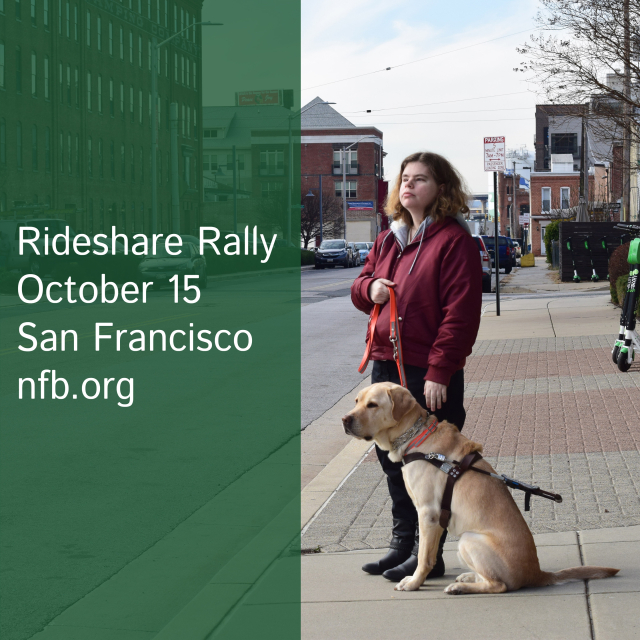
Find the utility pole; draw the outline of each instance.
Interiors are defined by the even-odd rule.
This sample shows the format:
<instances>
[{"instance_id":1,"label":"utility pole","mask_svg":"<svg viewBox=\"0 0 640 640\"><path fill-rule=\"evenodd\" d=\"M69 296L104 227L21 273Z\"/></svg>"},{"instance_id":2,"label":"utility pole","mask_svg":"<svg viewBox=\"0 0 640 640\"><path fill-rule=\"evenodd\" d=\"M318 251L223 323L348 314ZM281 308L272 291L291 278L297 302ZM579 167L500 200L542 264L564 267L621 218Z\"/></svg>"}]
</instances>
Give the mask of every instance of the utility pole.
<instances>
[{"instance_id":1,"label":"utility pole","mask_svg":"<svg viewBox=\"0 0 640 640\"><path fill-rule=\"evenodd\" d=\"M511 213L512 213L511 228L511 238L518 238L517 228L516 209L516 196L517 192L516 181L516 160L513 160L513 170L512 181L513 187Z\"/></svg>"},{"instance_id":2,"label":"utility pole","mask_svg":"<svg viewBox=\"0 0 640 640\"><path fill-rule=\"evenodd\" d=\"M347 230L346 207L346 149L344 146L341 151L342 154L341 157L343 171L342 192L343 214L344 234L345 242L347 237Z\"/></svg>"},{"instance_id":3,"label":"utility pole","mask_svg":"<svg viewBox=\"0 0 640 640\"><path fill-rule=\"evenodd\" d=\"M178 128L178 103L170 103L170 125L171 173L171 208L172 233L180 234L180 216L179 193L178 158L177 132Z\"/></svg>"},{"instance_id":4,"label":"utility pole","mask_svg":"<svg viewBox=\"0 0 640 640\"><path fill-rule=\"evenodd\" d=\"M631 89L631 67L630 69L631 55L630 21L629 12L629 0L624 0L623 5L624 49L624 68L623 91L625 100L624 107L623 154L623 221L630 222L630 207L631 203L630 192L631 146L630 132L631 122L630 114L631 107L630 103Z\"/></svg>"},{"instance_id":5,"label":"utility pole","mask_svg":"<svg viewBox=\"0 0 640 640\"><path fill-rule=\"evenodd\" d=\"M158 141L157 118L157 102L158 98L157 91L157 65L158 47L157 38L153 36L151 46L151 92L152 96L151 115L152 142L151 155L151 173L152 199L151 234L157 233L157 155Z\"/></svg>"},{"instance_id":6,"label":"utility pole","mask_svg":"<svg viewBox=\"0 0 640 640\"><path fill-rule=\"evenodd\" d=\"M496 315L500 317L500 295L499 272L499 237L500 233L499 224L498 193L498 175L497 171L493 171L494 204L494 257L496 277Z\"/></svg>"}]
</instances>

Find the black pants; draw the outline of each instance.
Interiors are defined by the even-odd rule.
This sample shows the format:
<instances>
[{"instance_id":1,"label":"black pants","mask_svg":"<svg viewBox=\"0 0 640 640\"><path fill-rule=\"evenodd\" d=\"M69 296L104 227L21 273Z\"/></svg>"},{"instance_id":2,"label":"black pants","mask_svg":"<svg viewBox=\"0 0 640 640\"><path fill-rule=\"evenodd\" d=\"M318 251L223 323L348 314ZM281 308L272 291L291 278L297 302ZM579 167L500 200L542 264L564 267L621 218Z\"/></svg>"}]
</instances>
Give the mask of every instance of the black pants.
<instances>
[{"instance_id":1,"label":"black pants","mask_svg":"<svg viewBox=\"0 0 640 640\"><path fill-rule=\"evenodd\" d=\"M416 524L418 518L417 513L412 501L407 492L402 473L402 464L391 462L388 457L388 452L381 450L376 444L376 453L387 478L389 492L392 499L392 515L394 519L406 520ZM465 421L466 413L463 405L464 391L464 371L461 369L454 374L447 389L447 402L443 404L441 409L433 411L439 421L445 420L453 424L461 431ZM428 369L407 365L405 369L408 389L422 407L426 409L426 400L424 394L425 376ZM400 384L397 366L394 361L373 361L372 383L387 381Z\"/></svg>"}]
</instances>

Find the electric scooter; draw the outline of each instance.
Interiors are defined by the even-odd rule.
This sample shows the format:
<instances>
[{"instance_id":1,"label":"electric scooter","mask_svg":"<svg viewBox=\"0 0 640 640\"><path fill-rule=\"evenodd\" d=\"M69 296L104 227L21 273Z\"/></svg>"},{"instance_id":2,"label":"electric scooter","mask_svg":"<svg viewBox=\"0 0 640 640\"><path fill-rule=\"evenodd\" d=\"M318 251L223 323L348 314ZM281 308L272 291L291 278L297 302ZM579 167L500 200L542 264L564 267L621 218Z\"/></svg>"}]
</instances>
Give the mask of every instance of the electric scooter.
<instances>
[{"instance_id":1,"label":"electric scooter","mask_svg":"<svg viewBox=\"0 0 640 640\"><path fill-rule=\"evenodd\" d=\"M612 358L622 372L628 371L635 357L635 351L640 352L640 337L636 331L636 306L638 298L638 280L640 264L640 226L624 224L619 224L615 228L627 231L636 236L631 242L627 259L630 267L626 293L622 306L619 334L612 352Z\"/></svg>"},{"instance_id":2,"label":"electric scooter","mask_svg":"<svg viewBox=\"0 0 640 640\"><path fill-rule=\"evenodd\" d=\"M592 272L591 281L595 282L599 282L599 277L596 271L593 263L593 259L590 242L590 238L587 236L585 239L584 244L589 254L591 267L592 267Z\"/></svg>"},{"instance_id":3,"label":"electric scooter","mask_svg":"<svg viewBox=\"0 0 640 640\"><path fill-rule=\"evenodd\" d=\"M573 281L577 283L581 281L580 277L578 276L577 271L575 265L575 261L574 252L572 246L572 238L568 237L566 240L566 244L567 248L571 255L572 259L572 264L574 272Z\"/></svg>"}]
</instances>

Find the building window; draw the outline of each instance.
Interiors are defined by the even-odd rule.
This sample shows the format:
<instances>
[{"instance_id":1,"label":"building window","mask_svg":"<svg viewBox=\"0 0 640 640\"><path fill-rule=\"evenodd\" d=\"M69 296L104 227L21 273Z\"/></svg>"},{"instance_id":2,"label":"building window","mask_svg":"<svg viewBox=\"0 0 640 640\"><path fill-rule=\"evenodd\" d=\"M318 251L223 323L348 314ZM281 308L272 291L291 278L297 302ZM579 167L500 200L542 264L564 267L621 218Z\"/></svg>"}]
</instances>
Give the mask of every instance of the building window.
<instances>
[{"instance_id":1,"label":"building window","mask_svg":"<svg viewBox=\"0 0 640 640\"><path fill-rule=\"evenodd\" d=\"M37 131L37 126L33 124L32 129L32 170L37 171L38 167L38 154Z\"/></svg>"},{"instance_id":2,"label":"building window","mask_svg":"<svg viewBox=\"0 0 640 640\"><path fill-rule=\"evenodd\" d=\"M346 198L357 198L357 181L346 181ZM335 197L342 197L342 181L336 181L335 184Z\"/></svg>"},{"instance_id":3,"label":"building window","mask_svg":"<svg viewBox=\"0 0 640 640\"><path fill-rule=\"evenodd\" d=\"M174 53L174 81L177 82L178 80L178 57L177 53Z\"/></svg>"},{"instance_id":4,"label":"building window","mask_svg":"<svg viewBox=\"0 0 640 640\"><path fill-rule=\"evenodd\" d=\"M72 175L72 152L71 139L71 135L69 132L67 135L67 143L68 163L68 167L69 175Z\"/></svg>"},{"instance_id":5,"label":"building window","mask_svg":"<svg viewBox=\"0 0 640 640\"><path fill-rule=\"evenodd\" d=\"M50 0L43 0L43 22L44 26L47 31L49 30L50 23L49 22L49 4Z\"/></svg>"},{"instance_id":6,"label":"building window","mask_svg":"<svg viewBox=\"0 0 640 640\"><path fill-rule=\"evenodd\" d=\"M164 0L164 26L168 28L168 0ZM160 0L157 1L160 2Z\"/></svg>"},{"instance_id":7,"label":"building window","mask_svg":"<svg viewBox=\"0 0 640 640\"><path fill-rule=\"evenodd\" d=\"M97 17L97 49L98 51L102 51L102 24L101 17L99 14Z\"/></svg>"},{"instance_id":8,"label":"building window","mask_svg":"<svg viewBox=\"0 0 640 640\"><path fill-rule=\"evenodd\" d=\"M31 57L31 93L32 97L37 97L37 60L36 53L32 50Z\"/></svg>"},{"instance_id":9,"label":"building window","mask_svg":"<svg viewBox=\"0 0 640 640\"><path fill-rule=\"evenodd\" d=\"M50 60L48 55L44 55L44 96L45 100L50 100Z\"/></svg>"},{"instance_id":10,"label":"building window","mask_svg":"<svg viewBox=\"0 0 640 640\"><path fill-rule=\"evenodd\" d=\"M6 122L5 118L0 118L0 164L6 165Z\"/></svg>"},{"instance_id":11,"label":"building window","mask_svg":"<svg viewBox=\"0 0 640 640\"><path fill-rule=\"evenodd\" d=\"M186 137L190 137L191 130L191 126L190 122L191 118L190 117L191 113L191 109L187 106L186 111L187 120L186 121Z\"/></svg>"},{"instance_id":12,"label":"building window","mask_svg":"<svg viewBox=\"0 0 640 640\"><path fill-rule=\"evenodd\" d=\"M64 94L63 73L63 66L61 62L59 64L59 92L60 100L61 104L64 104Z\"/></svg>"},{"instance_id":13,"label":"building window","mask_svg":"<svg viewBox=\"0 0 640 640\"><path fill-rule=\"evenodd\" d=\"M79 73L79 69L77 66L74 73L75 87L75 104L76 108L80 108L80 86Z\"/></svg>"},{"instance_id":14,"label":"building window","mask_svg":"<svg viewBox=\"0 0 640 640\"><path fill-rule=\"evenodd\" d=\"M542 212L549 212L551 209L551 187L543 187L541 191L542 193Z\"/></svg>"},{"instance_id":15,"label":"building window","mask_svg":"<svg viewBox=\"0 0 640 640\"><path fill-rule=\"evenodd\" d=\"M181 82L184 86L185 82L185 61L184 56L181 56Z\"/></svg>"},{"instance_id":16,"label":"building window","mask_svg":"<svg viewBox=\"0 0 640 640\"><path fill-rule=\"evenodd\" d=\"M45 171L50 173L51 169L51 132L49 127L45 127L45 157L44 155L45 163Z\"/></svg>"},{"instance_id":17,"label":"building window","mask_svg":"<svg viewBox=\"0 0 640 640\"><path fill-rule=\"evenodd\" d=\"M134 112L134 90L133 85L130 86L129 97L130 116L130 120L132 123L135 121Z\"/></svg>"},{"instance_id":18,"label":"building window","mask_svg":"<svg viewBox=\"0 0 640 640\"><path fill-rule=\"evenodd\" d=\"M68 106L71 106L71 69L70 64L67 64L66 71L66 84L67 102Z\"/></svg>"},{"instance_id":19,"label":"building window","mask_svg":"<svg viewBox=\"0 0 640 640\"><path fill-rule=\"evenodd\" d=\"M198 137L197 115L197 110L195 109L194 108L193 115L193 135L196 140Z\"/></svg>"},{"instance_id":20,"label":"building window","mask_svg":"<svg viewBox=\"0 0 640 640\"><path fill-rule=\"evenodd\" d=\"M261 182L261 194L263 198L267 198L275 196L278 192L282 192L284 189L284 185L280 182Z\"/></svg>"},{"instance_id":21,"label":"building window","mask_svg":"<svg viewBox=\"0 0 640 640\"><path fill-rule=\"evenodd\" d=\"M161 11L160 8L160 4L161 0L156 0L156 22L159 26L161 24L161 20L160 15Z\"/></svg>"},{"instance_id":22,"label":"building window","mask_svg":"<svg viewBox=\"0 0 640 640\"><path fill-rule=\"evenodd\" d=\"M184 10L182 7L180 10L180 30L183 30L185 27L184 21L185 15Z\"/></svg>"},{"instance_id":23,"label":"building window","mask_svg":"<svg viewBox=\"0 0 640 640\"><path fill-rule=\"evenodd\" d=\"M193 90L197 89L197 61L193 60Z\"/></svg>"},{"instance_id":24,"label":"building window","mask_svg":"<svg viewBox=\"0 0 640 640\"><path fill-rule=\"evenodd\" d=\"M121 151L120 156L121 160L121 180L124 182L126 178L126 166L125 145L121 143Z\"/></svg>"},{"instance_id":25,"label":"building window","mask_svg":"<svg viewBox=\"0 0 640 640\"><path fill-rule=\"evenodd\" d=\"M143 122L143 97L142 90L139 90L139 103L138 107L139 115L139 123L142 124Z\"/></svg>"},{"instance_id":26,"label":"building window","mask_svg":"<svg viewBox=\"0 0 640 640\"><path fill-rule=\"evenodd\" d=\"M122 27L120 27L119 30L119 51L120 59L124 61L124 32Z\"/></svg>"},{"instance_id":27,"label":"building window","mask_svg":"<svg viewBox=\"0 0 640 640\"><path fill-rule=\"evenodd\" d=\"M80 175L80 151L79 138L79 134L75 134L75 167L76 175Z\"/></svg>"},{"instance_id":28,"label":"building window","mask_svg":"<svg viewBox=\"0 0 640 640\"><path fill-rule=\"evenodd\" d=\"M34 27L35 26L37 25L36 12L36 0L31 0L31 13L30 11L31 19L31 23Z\"/></svg>"},{"instance_id":29,"label":"building window","mask_svg":"<svg viewBox=\"0 0 640 640\"><path fill-rule=\"evenodd\" d=\"M16 20L21 20L21 0L15 0L15 14Z\"/></svg>"},{"instance_id":30,"label":"building window","mask_svg":"<svg viewBox=\"0 0 640 640\"><path fill-rule=\"evenodd\" d=\"M135 182L135 150L134 145L131 145L130 152L131 150L130 157L130 176L131 182Z\"/></svg>"},{"instance_id":31,"label":"building window","mask_svg":"<svg viewBox=\"0 0 640 640\"><path fill-rule=\"evenodd\" d=\"M16 127L16 139L17 161L17 169L23 169L22 144L22 127L21 122L18 121Z\"/></svg>"},{"instance_id":32,"label":"building window","mask_svg":"<svg viewBox=\"0 0 640 640\"><path fill-rule=\"evenodd\" d=\"M133 32L129 30L129 60L130 64L133 64Z\"/></svg>"},{"instance_id":33,"label":"building window","mask_svg":"<svg viewBox=\"0 0 640 640\"><path fill-rule=\"evenodd\" d=\"M191 84L190 79L190 61L187 57L186 62L186 84L189 88Z\"/></svg>"},{"instance_id":34,"label":"building window","mask_svg":"<svg viewBox=\"0 0 640 640\"><path fill-rule=\"evenodd\" d=\"M260 175L284 175L284 151L272 150L270 151L264 151L260 152Z\"/></svg>"},{"instance_id":35,"label":"building window","mask_svg":"<svg viewBox=\"0 0 640 640\"><path fill-rule=\"evenodd\" d=\"M18 45L16 48L16 92L21 94L22 90L22 64L21 49Z\"/></svg>"},{"instance_id":36,"label":"building window","mask_svg":"<svg viewBox=\"0 0 640 640\"><path fill-rule=\"evenodd\" d=\"M110 143L110 176L112 180L115 180L115 144L113 140L111 140Z\"/></svg>"},{"instance_id":37,"label":"building window","mask_svg":"<svg viewBox=\"0 0 640 640\"><path fill-rule=\"evenodd\" d=\"M62 34L62 14L63 16L62 9L62 0L58 0L58 31L61 36Z\"/></svg>"},{"instance_id":38,"label":"building window","mask_svg":"<svg viewBox=\"0 0 640 640\"><path fill-rule=\"evenodd\" d=\"M79 15L78 4L74 5L74 40L79 43Z\"/></svg>"},{"instance_id":39,"label":"building window","mask_svg":"<svg viewBox=\"0 0 640 640\"><path fill-rule=\"evenodd\" d=\"M115 112L114 97L114 82L112 78L110 78L109 83L109 112L111 117L114 117Z\"/></svg>"},{"instance_id":40,"label":"building window","mask_svg":"<svg viewBox=\"0 0 640 640\"><path fill-rule=\"evenodd\" d=\"M122 118L124 118L125 108L124 86L124 82L120 82L120 114Z\"/></svg>"},{"instance_id":41,"label":"building window","mask_svg":"<svg viewBox=\"0 0 640 640\"><path fill-rule=\"evenodd\" d=\"M238 155L237 158L238 170L243 170L245 169L244 156L245 155Z\"/></svg>"},{"instance_id":42,"label":"building window","mask_svg":"<svg viewBox=\"0 0 640 640\"><path fill-rule=\"evenodd\" d=\"M578 150L577 137L577 133L561 133L559 134L551 134L551 154L576 154Z\"/></svg>"},{"instance_id":43,"label":"building window","mask_svg":"<svg viewBox=\"0 0 640 640\"><path fill-rule=\"evenodd\" d=\"M140 180L143 184L144 182L144 148L140 146L140 163L139 161L140 169ZM142 210L144 211L143 207Z\"/></svg>"},{"instance_id":44,"label":"building window","mask_svg":"<svg viewBox=\"0 0 640 640\"><path fill-rule=\"evenodd\" d=\"M166 47L164 51L165 67L165 75L168 79L169 75L169 68L168 55L168 51Z\"/></svg>"},{"instance_id":45,"label":"building window","mask_svg":"<svg viewBox=\"0 0 640 640\"><path fill-rule=\"evenodd\" d=\"M66 27L66 37L70 39L70 4L68 0L67 0L66 5L66 14L65 12L66 19L65 23Z\"/></svg>"},{"instance_id":46,"label":"building window","mask_svg":"<svg viewBox=\"0 0 640 640\"><path fill-rule=\"evenodd\" d=\"M92 82L91 73L89 70L87 73L87 109L88 111L92 111Z\"/></svg>"},{"instance_id":47,"label":"building window","mask_svg":"<svg viewBox=\"0 0 640 640\"><path fill-rule=\"evenodd\" d=\"M142 48L142 36L138 36L138 61L139 67L143 68L142 67L143 65L143 61L142 57L143 55Z\"/></svg>"},{"instance_id":48,"label":"building window","mask_svg":"<svg viewBox=\"0 0 640 640\"><path fill-rule=\"evenodd\" d=\"M0 89L5 89L5 47L4 43L0 42Z\"/></svg>"},{"instance_id":49,"label":"building window","mask_svg":"<svg viewBox=\"0 0 640 640\"><path fill-rule=\"evenodd\" d=\"M97 84L97 105L99 114L103 114L102 95L102 78L101 74L98 75Z\"/></svg>"},{"instance_id":50,"label":"building window","mask_svg":"<svg viewBox=\"0 0 640 640\"><path fill-rule=\"evenodd\" d=\"M148 70L151 71L151 42L152 41L148 40Z\"/></svg>"},{"instance_id":51,"label":"building window","mask_svg":"<svg viewBox=\"0 0 640 640\"><path fill-rule=\"evenodd\" d=\"M113 56L113 23L110 21L108 25L108 51L110 56Z\"/></svg>"},{"instance_id":52,"label":"building window","mask_svg":"<svg viewBox=\"0 0 640 640\"><path fill-rule=\"evenodd\" d=\"M93 177L93 168L92 145L92 139L90 136L87 141L87 169L89 177Z\"/></svg>"},{"instance_id":53,"label":"building window","mask_svg":"<svg viewBox=\"0 0 640 640\"><path fill-rule=\"evenodd\" d=\"M177 6L178 5L174 4L174 19L173 17L174 24L173 28L174 32L177 32L178 30L177 11Z\"/></svg>"},{"instance_id":54,"label":"building window","mask_svg":"<svg viewBox=\"0 0 640 640\"><path fill-rule=\"evenodd\" d=\"M91 47L91 15L90 11L87 10L86 15L86 45L87 47Z\"/></svg>"},{"instance_id":55,"label":"building window","mask_svg":"<svg viewBox=\"0 0 640 640\"><path fill-rule=\"evenodd\" d=\"M181 134L184 138L185 134L185 106L183 103L181 106Z\"/></svg>"},{"instance_id":56,"label":"building window","mask_svg":"<svg viewBox=\"0 0 640 640\"><path fill-rule=\"evenodd\" d=\"M101 137L98 142L98 165L99 177L102 178L104 177L104 156L103 141Z\"/></svg>"},{"instance_id":57,"label":"building window","mask_svg":"<svg viewBox=\"0 0 640 640\"><path fill-rule=\"evenodd\" d=\"M561 187L560 191L561 209L570 209L570 187Z\"/></svg>"}]
</instances>

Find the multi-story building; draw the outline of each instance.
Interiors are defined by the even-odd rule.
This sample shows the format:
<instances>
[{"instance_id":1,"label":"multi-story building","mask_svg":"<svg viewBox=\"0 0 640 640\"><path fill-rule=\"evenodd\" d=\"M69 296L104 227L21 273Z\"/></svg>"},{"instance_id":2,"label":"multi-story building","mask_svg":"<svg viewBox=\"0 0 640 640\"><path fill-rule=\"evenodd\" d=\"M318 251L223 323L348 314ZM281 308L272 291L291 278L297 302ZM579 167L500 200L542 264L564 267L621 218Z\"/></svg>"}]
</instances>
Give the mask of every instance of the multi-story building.
<instances>
[{"instance_id":1,"label":"multi-story building","mask_svg":"<svg viewBox=\"0 0 640 640\"><path fill-rule=\"evenodd\" d=\"M384 179L383 159L386 154L383 150L383 133L375 127L356 126L321 99L317 97L302 108L301 121L301 153L302 193L319 188L321 175L323 192L341 199L345 188L347 208L346 215L347 226L346 238L351 241L373 241L378 232L385 227L387 221L382 209L387 192L387 183ZM346 147L346 185L343 186L343 168L341 151Z\"/></svg>"},{"instance_id":2,"label":"multi-story building","mask_svg":"<svg viewBox=\"0 0 640 640\"><path fill-rule=\"evenodd\" d=\"M0 207L3 216L24 214L64 218L76 229L90 234L116 226L119 232L151 232L151 54L153 37L159 43L186 28L185 32L158 49L158 150L157 159L158 231L169 231L171 218L169 105L178 104L178 146L179 190L182 233L189 233L199 222L202 183L199 164L201 152L201 35L199 26L202 0L0 0Z\"/></svg>"},{"instance_id":3,"label":"multi-story building","mask_svg":"<svg viewBox=\"0 0 640 640\"><path fill-rule=\"evenodd\" d=\"M550 171L551 154L573 155L573 170L580 172L582 152L582 119L588 108L584 105L576 104L558 105L543 104L535 106L536 132L534 137L535 159L534 170L537 172Z\"/></svg>"}]
</instances>

